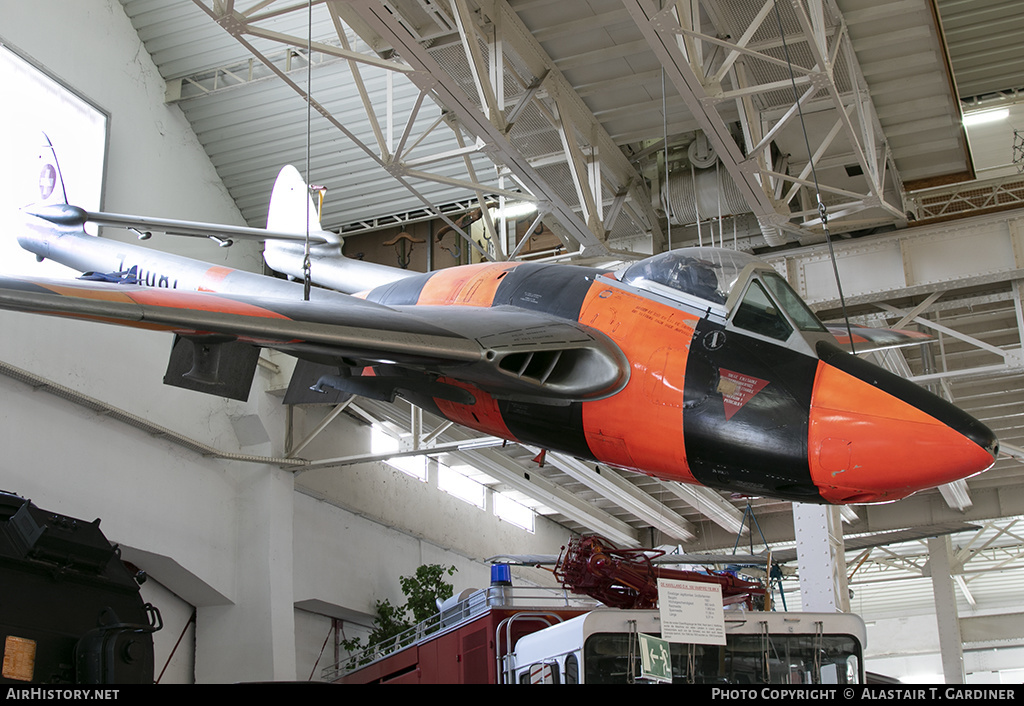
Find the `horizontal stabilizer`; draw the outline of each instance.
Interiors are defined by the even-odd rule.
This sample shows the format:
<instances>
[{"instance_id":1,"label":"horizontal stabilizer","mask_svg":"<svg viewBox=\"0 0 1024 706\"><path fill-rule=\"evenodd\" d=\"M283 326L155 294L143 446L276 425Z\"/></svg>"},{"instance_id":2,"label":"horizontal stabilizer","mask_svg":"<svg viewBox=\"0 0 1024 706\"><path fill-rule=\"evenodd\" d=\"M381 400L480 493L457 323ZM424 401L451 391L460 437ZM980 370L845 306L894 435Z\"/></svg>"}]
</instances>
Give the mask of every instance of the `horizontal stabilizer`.
<instances>
[{"instance_id":1,"label":"horizontal stabilizer","mask_svg":"<svg viewBox=\"0 0 1024 706\"><path fill-rule=\"evenodd\" d=\"M145 238L154 231L174 235L212 238L225 242L237 239L260 240L280 240L304 242L306 237L305 233L287 232L248 227L129 215L101 212L83 212L83 221L103 226L126 228L140 233ZM321 243L338 242L338 237L324 231L316 230L309 234L310 243Z\"/></svg>"},{"instance_id":2,"label":"horizontal stabilizer","mask_svg":"<svg viewBox=\"0 0 1024 706\"><path fill-rule=\"evenodd\" d=\"M321 229L317 208L310 198L309 190L297 170L290 165L282 169L273 188L267 229L113 213L81 211L82 220L103 226L126 228L137 232L142 239L147 239L152 232L160 232L172 235L206 237L213 239L223 246L230 245L234 239L305 242L308 237L310 244L329 244L340 245L341 237Z\"/></svg>"}]
</instances>

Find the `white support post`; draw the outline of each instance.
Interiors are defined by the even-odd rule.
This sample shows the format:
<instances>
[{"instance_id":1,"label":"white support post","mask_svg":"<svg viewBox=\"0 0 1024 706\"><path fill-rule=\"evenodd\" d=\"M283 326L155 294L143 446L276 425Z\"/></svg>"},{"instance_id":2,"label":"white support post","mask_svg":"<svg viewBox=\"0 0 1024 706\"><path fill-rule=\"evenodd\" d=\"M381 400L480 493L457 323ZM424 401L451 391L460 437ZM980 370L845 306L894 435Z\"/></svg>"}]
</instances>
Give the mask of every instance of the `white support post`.
<instances>
[{"instance_id":1,"label":"white support post","mask_svg":"<svg viewBox=\"0 0 1024 706\"><path fill-rule=\"evenodd\" d=\"M944 678L946 684L962 684L966 682L963 657L963 649L960 630L954 582L952 577L953 563L952 543L949 534L941 537L929 538L928 545L930 556L929 564L935 602L935 612L938 625L939 640Z\"/></svg>"},{"instance_id":2,"label":"white support post","mask_svg":"<svg viewBox=\"0 0 1024 706\"><path fill-rule=\"evenodd\" d=\"M803 610L814 612L850 612L849 597L840 513L838 507L793 503L793 515L798 557L798 569Z\"/></svg>"}]
</instances>

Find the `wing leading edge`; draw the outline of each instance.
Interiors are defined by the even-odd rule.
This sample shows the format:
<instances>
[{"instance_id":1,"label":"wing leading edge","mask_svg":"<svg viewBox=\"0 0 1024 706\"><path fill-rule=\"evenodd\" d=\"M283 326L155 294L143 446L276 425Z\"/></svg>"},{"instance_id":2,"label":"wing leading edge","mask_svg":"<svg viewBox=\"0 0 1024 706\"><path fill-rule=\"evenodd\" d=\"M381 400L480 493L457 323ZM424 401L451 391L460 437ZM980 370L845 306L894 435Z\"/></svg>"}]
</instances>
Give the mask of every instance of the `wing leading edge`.
<instances>
[{"instance_id":1,"label":"wing leading edge","mask_svg":"<svg viewBox=\"0 0 1024 706\"><path fill-rule=\"evenodd\" d=\"M519 399L558 404L606 397L625 387L629 372L628 362L619 348L602 334L577 323L519 309L449 306L433 307L389 307L339 293L326 301L299 301L116 285L0 277L0 309L85 319L112 324L170 332L195 340L234 341L281 350L302 359L350 370L367 366L391 365L435 378L441 376L470 384L498 398Z\"/></svg>"}]
</instances>

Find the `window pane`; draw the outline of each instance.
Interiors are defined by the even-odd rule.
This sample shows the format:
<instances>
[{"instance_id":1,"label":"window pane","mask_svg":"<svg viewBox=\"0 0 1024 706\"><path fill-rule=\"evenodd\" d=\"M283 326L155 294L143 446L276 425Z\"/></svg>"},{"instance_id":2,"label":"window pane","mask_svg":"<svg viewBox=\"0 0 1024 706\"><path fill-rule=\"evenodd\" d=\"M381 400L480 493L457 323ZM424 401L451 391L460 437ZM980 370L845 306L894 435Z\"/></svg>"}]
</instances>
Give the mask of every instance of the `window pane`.
<instances>
[{"instance_id":1,"label":"window pane","mask_svg":"<svg viewBox=\"0 0 1024 706\"><path fill-rule=\"evenodd\" d=\"M735 325L753 332L779 340L786 340L792 332L792 328L758 281L752 282L735 314L733 321Z\"/></svg>"},{"instance_id":2,"label":"window pane","mask_svg":"<svg viewBox=\"0 0 1024 706\"><path fill-rule=\"evenodd\" d=\"M796 324L797 328L803 331L813 331L822 332L827 330L805 303L782 277L773 273L766 273L763 277L765 284L775 299Z\"/></svg>"},{"instance_id":3,"label":"window pane","mask_svg":"<svg viewBox=\"0 0 1024 706\"><path fill-rule=\"evenodd\" d=\"M447 466L439 465L438 487L442 490L478 507L483 508L485 504L485 486Z\"/></svg>"},{"instance_id":4,"label":"window pane","mask_svg":"<svg viewBox=\"0 0 1024 706\"><path fill-rule=\"evenodd\" d=\"M795 684L850 684L860 682L860 644L851 636L834 634L818 635L799 635L775 634L769 635L729 634L726 646L671 643L673 683L749 684L764 683ZM583 654L585 683L627 683L641 672L640 657L636 649L630 645L631 636L626 633L596 633L586 638Z\"/></svg>"},{"instance_id":5,"label":"window pane","mask_svg":"<svg viewBox=\"0 0 1024 706\"><path fill-rule=\"evenodd\" d=\"M529 508L500 493L495 493L493 497L494 509L494 513L503 520L520 527L532 533L535 527L535 513Z\"/></svg>"}]
</instances>

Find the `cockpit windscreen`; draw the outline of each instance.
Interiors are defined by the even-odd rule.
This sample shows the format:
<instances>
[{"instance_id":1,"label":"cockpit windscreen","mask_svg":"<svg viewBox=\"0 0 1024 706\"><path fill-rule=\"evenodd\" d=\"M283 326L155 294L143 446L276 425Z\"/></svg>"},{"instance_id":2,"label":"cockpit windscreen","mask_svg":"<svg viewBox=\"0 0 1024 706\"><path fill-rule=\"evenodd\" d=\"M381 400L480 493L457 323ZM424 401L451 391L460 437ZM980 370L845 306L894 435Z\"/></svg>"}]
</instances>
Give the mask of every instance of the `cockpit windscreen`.
<instances>
[{"instance_id":1,"label":"cockpit windscreen","mask_svg":"<svg viewBox=\"0 0 1024 706\"><path fill-rule=\"evenodd\" d=\"M786 340L794 329L806 332L825 332L825 327L780 274L755 257L735 250L715 248L681 248L656 255L633 264L620 273L620 280L635 287L671 296L681 293L686 297L722 307L727 304L734 289L748 288L733 306L733 321L738 326L778 340ZM748 274L751 281L747 287Z\"/></svg>"}]
</instances>

